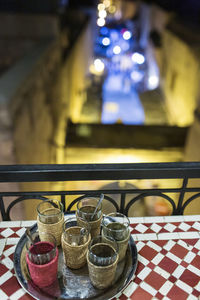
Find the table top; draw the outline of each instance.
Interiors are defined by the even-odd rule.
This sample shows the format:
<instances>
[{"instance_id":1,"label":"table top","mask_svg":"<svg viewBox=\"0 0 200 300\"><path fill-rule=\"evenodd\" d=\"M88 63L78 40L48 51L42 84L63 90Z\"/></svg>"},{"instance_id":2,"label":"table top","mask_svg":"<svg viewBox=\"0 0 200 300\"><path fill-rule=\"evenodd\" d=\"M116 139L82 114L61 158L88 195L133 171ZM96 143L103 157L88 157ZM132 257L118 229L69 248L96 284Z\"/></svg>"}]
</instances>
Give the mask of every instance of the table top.
<instances>
[{"instance_id":1,"label":"table top","mask_svg":"<svg viewBox=\"0 0 200 300\"><path fill-rule=\"evenodd\" d=\"M190 216L149 217L139 218L130 218L131 233L137 247L138 253L138 266L135 274L128 286L124 289L122 293L118 294L113 300L127 300L140 299L144 300L153 299L163 299L168 300L179 299L183 300L185 299L194 300L200 298L200 215ZM36 221L14 221L10 222L0 222L0 299L23 300L34 299L22 289L15 276L13 265L13 256L16 246L21 236L25 233L25 228L35 224Z\"/></svg>"}]
</instances>

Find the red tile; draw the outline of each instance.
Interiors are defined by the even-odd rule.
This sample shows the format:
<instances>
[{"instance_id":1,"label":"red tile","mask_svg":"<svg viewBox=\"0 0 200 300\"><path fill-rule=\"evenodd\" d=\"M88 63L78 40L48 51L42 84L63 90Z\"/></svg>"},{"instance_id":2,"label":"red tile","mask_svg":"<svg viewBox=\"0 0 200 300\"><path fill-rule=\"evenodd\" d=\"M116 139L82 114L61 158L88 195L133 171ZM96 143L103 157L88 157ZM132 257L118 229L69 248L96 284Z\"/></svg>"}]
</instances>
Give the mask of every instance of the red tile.
<instances>
[{"instance_id":1,"label":"red tile","mask_svg":"<svg viewBox=\"0 0 200 300\"><path fill-rule=\"evenodd\" d=\"M143 270L145 266L140 262L138 262L138 264L135 274L136 276Z\"/></svg>"},{"instance_id":2,"label":"red tile","mask_svg":"<svg viewBox=\"0 0 200 300\"><path fill-rule=\"evenodd\" d=\"M145 231L145 233L154 233L156 232L151 229L149 227L148 230Z\"/></svg>"},{"instance_id":3,"label":"red tile","mask_svg":"<svg viewBox=\"0 0 200 300\"><path fill-rule=\"evenodd\" d=\"M0 263L0 276L1 276L8 271L8 268L6 267L4 267L6 266Z\"/></svg>"},{"instance_id":4,"label":"red tile","mask_svg":"<svg viewBox=\"0 0 200 300\"><path fill-rule=\"evenodd\" d=\"M21 288L16 278L17 277L12 276L14 277L12 277L3 284L1 285L1 289L9 296L11 295L19 289Z\"/></svg>"},{"instance_id":5,"label":"red tile","mask_svg":"<svg viewBox=\"0 0 200 300\"><path fill-rule=\"evenodd\" d=\"M161 233L169 233L169 231L163 228L158 232Z\"/></svg>"},{"instance_id":6,"label":"red tile","mask_svg":"<svg viewBox=\"0 0 200 300\"><path fill-rule=\"evenodd\" d=\"M12 227L12 230L15 232L21 229L21 227Z\"/></svg>"},{"instance_id":7,"label":"red tile","mask_svg":"<svg viewBox=\"0 0 200 300\"><path fill-rule=\"evenodd\" d=\"M164 257L159 264L159 268L160 267L165 270L171 274L176 268L178 265L177 263L167 257Z\"/></svg>"},{"instance_id":8,"label":"red tile","mask_svg":"<svg viewBox=\"0 0 200 300\"><path fill-rule=\"evenodd\" d=\"M192 253L193 251L196 255L199 251L200 250L194 247L192 250Z\"/></svg>"},{"instance_id":9,"label":"red tile","mask_svg":"<svg viewBox=\"0 0 200 300\"><path fill-rule=\"evenodd\" d=\"M126 295L122 294L119 299L122 300L127 300L128 298Z\"/></svg>"},{"instance_id":10,"label":"red tile","mask_svg":"<svg viewBox=\"0 0 200 300\"><path fill-rule=\"evenodd\" d=\"M19 235L17 233L13 233L13 234L8 237L10 238L19 238Z\"/></svg>"},{"instance_id":11,"label":"red tile","mask_svg":"<svg viewBox=\"0 0 200 300\"><path fill-rule=\"evenodd\" d=\"M139 277L136 277L134 280L135 283L139 285L142 281Z\"/></svg>"},{"instance_id":12,"label":"red tile","mask_svg":"<svg viewBox=\"0 0 200 300\"><path fill-rule=\"evenodd\" d=\"M160 275L153 271L145 278L145 282L149 284L151 286L157 290L159 290L161 286L165 283L166 279L164 278Z\"/></svg>"},{"instance_id":13,"label":"red tile","mask_svg":"<svg viewBox=\"0 0 200 300\"><path fill-rule=\"evenodd\" d=\"M146 245L139 251L140 256L141 255L150 261L158 254L158 252Z\"/></svg>"},{"instance_id":14,"label":"red tile","mask_svg":"<svg viewBox=\"0 0 200 300\"><path fill-rule=\"evenodd\" d=\"M177 278L176 278L172 275L167 279L173 283L175 283L177 280Z\"/></svg>"},{"instance_id":15,"label":"red tile","mask_svg":"<svg viewBox=\"0 0 200 300\"><path fill-rule=\"evenodd\" d=\"M200 292L195 289L194 289L192 293L193 296L194 294L194 296L199 298L200 296Z\"/></svg>"},{"instance_id":16,"label":"red tile","mask_svg":"<svg viewBox=\"0 0 200 300\"><path fill-rule=\"evenodd\" d=\"M188 266L188 263L187 263L184 261L183 260L180 264L185 268L189 267Z\"/></svg>"},{"instance_id":17,"label":"red tile","mask_svg":"<svg viewBox=\"0 0 200 300\"><path fill-rule=\"evenodd\" d=\"M151 261L147 266L152 270L155 268L155 263L154 265Z\"/></svg>"},{"instance_id":18,"label":"red tile","mask_svg":"<svg viewBox=\"0 0 200 300\"><path fill-rule=\"evenodd\" d=\"M183 240L186 244L191 245L193 246L197 243L198 239L183 239Z\"/></svg>"},{"instance_id":19,"label":"red tile","mask_svg":"<svg viewBox=\"0 0 200 300\"><path fill-rule=\"evenodd\" d=\"M164 249L163 248L160 252L161 254L166 255L167 253L168 252Z\"/></svg>"},{"instance_id":20,"label":"red tile","mask_svg":"<svg viewBox=\"0 0 200 300\"><path fill-rule=\"evenodd\" d=\"M167 245L165 244L169 241L165 240L156 240L158 241L153 241L153 242L162 248L164 245Z\"/></svg>"},{"instance_id":21,"label":"red tile","mask_svg":"<svg viewBox=\"0 0 200 300\"><path fill-rule=\"evenodd\" d=\"M195 257L192 261L191 264L197 268L200 269L200 256L198 255L196 256Z\"/></svg>"},{"instance_id":22,"label":"red tile","mask_svg":"<svg viewBox=\"0 0 200 300\"><path fill-rule=\"evenodd\" d=\"M140 300L138 299L145 300L150 300L152 299L152 295L147 292L140 287L138 287L130 298L133 300Z\"/></svg>"},{"instance_id":23,"label":"red tile","mask_svg":"<svg viewBox=\"0 0 200 300\"><path fill-rule=\"evenodd\" d=\"M155 296L156 298L157 299L162 300L163 299L163 295L162 294L158 292Z\"/></svg>"},{"instance_id":24,"label":"red tile","mask_svg":"<svg viewBox=\"0 0 200 300\"><path fill-rule=\"evenodd\" d=\"M171 300L178 300L176 299L186 300L188 297L189 296L188 293L185 292L177 286L175 285L174 285L166 296Z\"/></svg>"},{"instance_id":25,"label":"red tile","mask_svg":"<svg viewBox=\"0 0 200 300\"><path fill-rule=\"evenodd\" d=\"M181 246L177 244L175 245L174 245L170 251L170 252L174 254L180 258L183 259L186 255L188 252L188 250Z\"/></svg>"},{"instance_id":26,"label":"red tile","mask_svg":"<svg viewBox=\"0 0 200 300\"><path fill-rule=\"evenodd\" d=\"M23 296L18 299L20 300L29 300L36 299L34 298L28 294L27 294L23 295Z\"/></svg>"},{"instance_id":27,"label":"red tile","mask_svg":"<svg viewBox=\"0 0 200 300\"><path fill-rule=\"evenodd\" d=\"M186 283L190 286L192 287L196 286L199 281L199 276L190 271L186 269L181 276L180 279L181 280Z\"/></svg>"}]
</instances>

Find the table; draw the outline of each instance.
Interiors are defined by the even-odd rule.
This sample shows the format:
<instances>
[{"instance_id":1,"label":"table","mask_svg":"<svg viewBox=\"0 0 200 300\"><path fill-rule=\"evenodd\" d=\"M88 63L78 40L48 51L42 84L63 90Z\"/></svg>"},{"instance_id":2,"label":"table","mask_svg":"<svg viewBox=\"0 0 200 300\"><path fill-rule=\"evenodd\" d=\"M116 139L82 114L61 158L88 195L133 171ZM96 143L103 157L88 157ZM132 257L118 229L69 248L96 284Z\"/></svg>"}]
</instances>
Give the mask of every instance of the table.
<instances>
[{"instance_id":1,"label":"table","mask_svg":"<svg viewBox=\"0 0 200 300\"><path fill-rule=\"evenodd\" d=\"M185 299L194 300L200 298L200 215L191 216L146 217L142 218L130 218L131 233L136 243L138 251L138 266L133 279L123 292L116 296L113 300L127 300L140 299L144 300L153 299L179 299L183 300ZM26 227L33 225L36 221L14 221L10 222L0 222L0 253L1 257L0 266L0 299L23 300L34 299L23 290L16 279L13 267L13 256L16 244L25 231Z\"/></svg>"}]
</instances>

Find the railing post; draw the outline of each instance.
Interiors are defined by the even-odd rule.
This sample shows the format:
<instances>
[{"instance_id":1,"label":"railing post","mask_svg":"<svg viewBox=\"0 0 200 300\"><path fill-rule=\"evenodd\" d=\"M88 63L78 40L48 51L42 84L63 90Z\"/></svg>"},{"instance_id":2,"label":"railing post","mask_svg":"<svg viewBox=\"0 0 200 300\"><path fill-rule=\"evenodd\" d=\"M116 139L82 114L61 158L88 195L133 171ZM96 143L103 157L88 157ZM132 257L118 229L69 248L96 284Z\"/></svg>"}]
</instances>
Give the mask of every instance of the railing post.
<instances>
[{"instance_id":1,"label":"railing post","mask_svg":"<svg viewBox=\"0 0 200 300\"><path fill-rule=\"evenodd\" d=\"M123 193L121 193L120 209L120 213L124 214L125 202L125 194Z\"/></svg>"},{"instance_id":2,"label":"railing post","mask_svg":"<svg viewBox=\"0 0 200 300\"><path fill-rule=\"evenodd\" d=\"M62 194L61 197L61 202L63 205L63 209L65 213L66 208L65 199L65 195Z\"/></svg>"},{"instance_id":3,"label":"railing post","mask_svg":"<svg viewBox=\"0 0 200 300\"><path fill-rule=\"evenodd\" d=\"M185 189L187 185L188 181L188 178L186 177L184 177L182 186L178 202L177 208L174 214L178 215L182 215L183 213L183 201L185 193Z\"/></svg>"},{"instance_id":4,"label":"railing post","mask_svg":"<svg viewBox=\"0 0 200 300\"><path fill-rule=\"evenodd\" d=\"M3 221L7 221L8 220L7 215L5 209L4 200L3 202L3 197L0 197L0 208L2 219Z\"/></svg>"}]
</instances>

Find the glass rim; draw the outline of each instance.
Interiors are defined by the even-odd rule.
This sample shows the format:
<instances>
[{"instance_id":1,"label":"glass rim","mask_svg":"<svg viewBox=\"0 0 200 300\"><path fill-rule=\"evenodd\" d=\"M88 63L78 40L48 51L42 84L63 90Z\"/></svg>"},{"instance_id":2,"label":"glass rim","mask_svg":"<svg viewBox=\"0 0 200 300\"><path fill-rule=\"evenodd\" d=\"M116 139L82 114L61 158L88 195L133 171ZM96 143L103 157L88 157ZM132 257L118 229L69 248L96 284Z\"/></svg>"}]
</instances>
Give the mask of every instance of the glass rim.
<instances>
[{"instance_id":1,"label":"glass rim","mask_svg":"<svg viewBox=\"0 0 200 300\"><path fill-rule=\"evenodd\" d=\"M82 226L78 225L78 223L75 225L71 226L67 228L65 226L68 222L68 221L72 220L70 221L74 221L78 222L77 221L76 217L71 217L67 219L66 219L63 224L63 233L65 234L68 228L69 229L75 227L84 228L86 230L86 234L84 235L89 236L90 232L90 227L88 223L86 228L86 226ZM74 234L68 233L69 236L80 236L80 232L79 234Z\"/></svg>"},{"instance_id":2,"label":"glass rim","mask_svg":"<svg viewBox=\"0 0 200 300\"><path fill-rule=\"evenodd\" d=\"M120 213L116 212L115 213L111 213L103 216L102 223L103 226L107 228L105 229L111 232L122 232L125 230L123 229L114 229L108 228L105 224L105 218L113 217L117 217L126 218L124 219L128 222L124 223L120 223L126 226L127 229L130 225L130 221L127 216L124 215Z\"/></svg>"},{"instance_id":3,"label":"glass rim","mask_svg":"<svg viewBox=\"0 0 200 300\"><path fill-rule=\"evenodd\" d=\"M47 217L52 216L50 217L57 216L63 213L64 207L63 209L63 205L61 201L54 199L56 200L44 200L38 204L37 209L38 214L41 216ZM40 204L41 205L45 203L49 203L56 202L54 201L58 202L61 207L60 211L57 213L53 213L49 215L47 215L39 211Z\"/></svg>"},{"instance_id":4,"label":"glass rim","mask_svg":"<svg viewBox=\"0 0 200 300\"><path fill-rule=\"evenodd\" d=\"M53 240L53 242L46 240L41 241L41 240L35 243L35 244L31 244L29 248L28 246L29 245L27 245L29 241L28 239L26 243L26 248L27 252L31 254L31 256L37 257L41 257L53 252L56 251L57 245L55 236L53 234L49 233L36 231L31 235L36 234L39 236L40 239L40 233L41 235L44 234L42 235L47 236L49 235ZM32 253L30 250L30 248L34 247L34 245L38 243L40 242L49 243L53 245L53 248L49 251L46 253L40 254Z\"/></svg>"},{"instance_id":5,"label":"glass rim","mask_svg":"<svg viewBox=\"0 0 200 300\"><path fill-rule=\"evenodd\" d=\"M111 236L106 236L98 235L94 237L90 242L88 247L88 251L90 251L91 247L96 245L98 242L98 239L101 239L102 241L98 243L100 243L107 245L111 246L116 254L118 253L119 249L118 245L115 239ZM108 242L103 240L105 238L107 240L108 240L113 243L114 247L112 245L108 245L110 244ZM95 255L94 253L93 255Z\"/></svg>"},{"instance_id":6,"label":"glass rim","mask_svg":"<svg viewBox=\"0 0 200 300\"><path fill-rule=\"evenodd\" d=\"M79 206L81 202L82 201L87 199L96 200L97 204L99 200L98 197L91 197L87 196L89 197L85 197L81 199L77 202L77 211L80 211L81 209ZM86 215L93 215L94 212L88 213L90 212L87 212L81 211L81 214ZM102 210L102 204L101 202L96 212L96 214L100 211ZM87 206L86 204L85 206ZM83 205L82 207L84 207Z\"/></svg>"}]
</instances>

